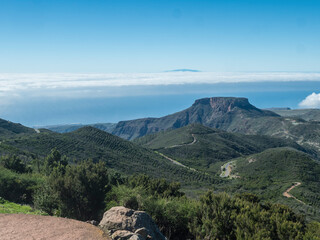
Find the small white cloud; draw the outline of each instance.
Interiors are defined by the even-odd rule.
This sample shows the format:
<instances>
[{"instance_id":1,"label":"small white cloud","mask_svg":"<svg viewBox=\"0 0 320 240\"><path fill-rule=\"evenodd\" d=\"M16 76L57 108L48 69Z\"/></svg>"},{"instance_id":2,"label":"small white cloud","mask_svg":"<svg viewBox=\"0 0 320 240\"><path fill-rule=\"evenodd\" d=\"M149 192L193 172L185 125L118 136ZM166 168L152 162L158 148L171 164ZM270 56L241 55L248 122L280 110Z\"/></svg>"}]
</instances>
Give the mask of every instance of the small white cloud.
<instances>
[{"instance_id":1,"label":"small white cloud","mask_svg":"<svg viewBox=\"0 0 320 240\"><path fill-rule=\"evenodd\" d=\"M308 96L302 101L299 104L300 107L305 108L320 108L320 93L318 93L318 94L314 92Z\"/></svg>"}]
</instances>

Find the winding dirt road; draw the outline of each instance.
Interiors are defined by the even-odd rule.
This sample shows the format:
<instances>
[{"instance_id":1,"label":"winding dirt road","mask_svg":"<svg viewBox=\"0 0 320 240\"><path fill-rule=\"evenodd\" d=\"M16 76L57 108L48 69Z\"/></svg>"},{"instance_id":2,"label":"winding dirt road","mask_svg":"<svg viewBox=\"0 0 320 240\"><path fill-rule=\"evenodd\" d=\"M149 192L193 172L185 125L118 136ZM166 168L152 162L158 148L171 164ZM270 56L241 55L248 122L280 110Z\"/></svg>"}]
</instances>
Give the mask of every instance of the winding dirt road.
<instances>
[{"instance_id":1,"label":"winding dirt road","mask_svg":"<svg viewBox=\"0 0 320 240\"><path fill-rule=\"evenodd\" d=\"M182 167L188 168L190 168L173 159L163 154L158 152L158 154L165 158L173 163Z\"/></svg>"},{"instance_id":2,"label":"winding dirt road","mask_svg":"<svg viewBox=\"0 0 320 240\"><path fill-rule=\"evenodd\" d=\"M47 216L32 215L20 214L0 214L0 239L3 240L90 240L109 240L111 239L103 236L103 231L96 227L90 224L70 219Z\"/></svg>"},{"instance_id":3,"label":"winding dirt road","mask_svg":"<svg viewBox=\"0 0 320 240\"><path fill-rule=\"evenodd\" d=\"M196 143L197 141L197 140L194 134L191 134L193 138L193 141L190 143L182 144L174 145L167 147L164 148L171 148L185 146L192 145Z\"/></svg>"},{"instance_id":4,"label":"winding dirt road","mask_svg":"<svg viewBox=\"0 0 320 240\"><path fill-rule=\"evenodd\" d=\"M222 173L221 172L220 177L229 177L231 174L233 161L229 162L225 164L221 167ZM224 171L222 170L225 169Z\"/></svg>"},{"instance_id":5,"label":"winding dirt road","mask_svg":"<svg viewBox=\"0 0 320 240\"><path fill-rule=\"evenodd\" d=\"M189 166L184 165L177 161L163 154L164 153L157 152L158 154L175 164L182 167L187 168L190 170L194 171L198 171L196 169L188 167ZM185 146L192 145L196 143L197 141L197 140L194 134L191 134L193 138L193 141L190 143L182 144L178 145L174 145L167 147L164 148L171 148Z\"/></svg>"},{"instance_id":6,"label":"winding dirt road","mask_svg":"<svg viewBox=\"0 0 320 240\"><path fill-rule=\"evenodd\" d=\"M283 194L283 196L288 198L292 198L299 202L303 204L305 204L305 203L295 197L291 194L289 192L296 187L302 184L300 183L302 182L295 182L295 184L286 190Z\"/></svg>"}]
</instances>

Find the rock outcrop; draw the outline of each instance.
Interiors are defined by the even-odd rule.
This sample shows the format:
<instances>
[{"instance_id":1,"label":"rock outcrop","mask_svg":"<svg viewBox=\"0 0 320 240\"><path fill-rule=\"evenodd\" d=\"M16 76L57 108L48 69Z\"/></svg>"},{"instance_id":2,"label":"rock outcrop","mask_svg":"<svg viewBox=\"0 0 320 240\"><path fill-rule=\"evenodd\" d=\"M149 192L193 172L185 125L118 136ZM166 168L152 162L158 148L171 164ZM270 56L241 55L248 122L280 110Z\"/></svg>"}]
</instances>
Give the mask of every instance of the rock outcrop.
<instances>
[{"instance_id":1,"label":"rock outcrop","mask_svg":"<svg viewBox=\"0 0 320 240\"><path fill-rule=\"evenodd\" d=\"M152 219L146 212L142 211L136 211L128 208L122 207L114 207L109 210L105 212L103 218L100 223L99 226L103 231L110 235L112 239L117 240L144 240L148 239L157 240L164 240L166 239Z\"/></svg>"},{"instance_id":2,"label":"rock outcrop","mask_svg":"<svg viewBox=\"0 0 320 240\"><path fill-rule=\"evenodd\" d=\"M159 118L148 118L125 121L120 121L115 127L112 132L112 134L119 136L125 139L131 140L149 134L169 129L176 129L194 123L199 123L207 127L216 128L227 131L247 133L246 130L247 124L250 120L262 117L267 117L272 118L280 116L270 111L258 109L249 103L248 99L244 98L226 97L213 97L211 98L205 98L196 100L192 106L182 111Z\"/></svg>"}]
</instances>

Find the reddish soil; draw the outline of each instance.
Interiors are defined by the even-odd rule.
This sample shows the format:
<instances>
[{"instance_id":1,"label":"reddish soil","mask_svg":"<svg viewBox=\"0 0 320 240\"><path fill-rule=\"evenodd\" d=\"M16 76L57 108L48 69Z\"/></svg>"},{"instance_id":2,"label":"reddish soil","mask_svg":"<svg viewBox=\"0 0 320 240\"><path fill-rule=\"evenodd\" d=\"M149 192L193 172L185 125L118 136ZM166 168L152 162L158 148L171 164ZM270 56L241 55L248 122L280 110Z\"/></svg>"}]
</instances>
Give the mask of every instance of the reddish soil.
<instances>
[{"instance_id":1,"label":"reddish soil","mask_svg":"<svg viewBox=\"0 0 320 240\"><path fill-rule=\"evenodd\" d=\"M103 236L103 231L97 227L87 223L74 220L70 219L47 216L32 215L18 214L0 214L0 239L3 240L71 240L75 239L80 240L109 240L109 238Z\"/></svg>"},{"instance_id":2,"label":"reddish soil","mask_svg":"<svg viewBox=\"0 0 320 240\"><path fill-rule=\"evenodd\" d=\"M296 182L295 184L286 190L283 194L283 196L288 198L292 198L299 202L303 204L305 204L305 203L295 197L291 194L289 192L294 188L302 184L300 182Z\"/></svg>"}]
</instances>

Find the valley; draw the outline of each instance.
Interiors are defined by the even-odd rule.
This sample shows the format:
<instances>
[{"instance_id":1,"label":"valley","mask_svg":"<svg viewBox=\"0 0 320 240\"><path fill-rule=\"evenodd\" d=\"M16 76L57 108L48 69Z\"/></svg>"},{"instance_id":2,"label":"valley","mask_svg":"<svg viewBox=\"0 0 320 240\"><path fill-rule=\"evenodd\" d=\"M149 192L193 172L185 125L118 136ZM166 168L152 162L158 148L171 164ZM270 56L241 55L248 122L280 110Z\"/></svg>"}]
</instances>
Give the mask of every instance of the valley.
<instances>
[{"instance_id":1,"label":"valley","mask_svg":"<svg viewBox=\"0 0 320 240\"><path fill-rule=\"evenodd\" d=\"M320 127L318 122L290 116L283 117L268 110L262 110L252 106L245 98L207 98L198 100L188 109L159 119L153 118L133 120L110 125L72 126L72 128L59 126L61 133L42 128L33 129L4 120L0 120L0 150L3 162L0 166L0 196L11 201L31 203L36 189L50 179L55 184L54 178L63 179L63 173L84 164L104 164L113 185L107 188L113 201L118 201L128 195L132 197L128 204L138 204L138 208L144 209L138 193L130 193L130 191L140 191L134 187L145 186L147 193L150 186L154 186L164 197L171 194L179 196L185 195L176 190L181 188L189 199L195 199L213 188L214 194L228 194L236 197L254 194L261 204L283 204L292 208L294 213L304 215L307 222L320 221L320 163L319 159ZM14 172L5 161L19 159L26 165L22 173ZM57 154L61 157L58 165L48 172L48 159ZM159 187L163 184L170 189L165 193ZM159 179L164 179L173 185L169 185ZM64 210L69 217L74 214ZM21 186L17 187L14 182L20 182ZM122 196L122 191L129 191ZM156 183L150 183L154 178Z\"/></svg>"}]
</instances>

